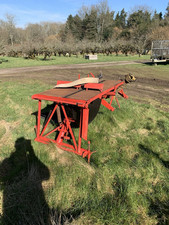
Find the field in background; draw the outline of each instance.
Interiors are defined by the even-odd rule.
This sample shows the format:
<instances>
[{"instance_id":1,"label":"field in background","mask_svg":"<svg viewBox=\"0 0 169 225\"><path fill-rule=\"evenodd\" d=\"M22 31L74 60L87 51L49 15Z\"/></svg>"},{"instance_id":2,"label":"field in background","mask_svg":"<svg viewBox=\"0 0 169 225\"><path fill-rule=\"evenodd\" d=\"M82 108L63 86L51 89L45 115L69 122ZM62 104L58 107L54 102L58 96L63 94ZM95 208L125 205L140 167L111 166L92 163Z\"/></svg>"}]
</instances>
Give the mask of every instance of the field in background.
<instances>
[{"instance_id":1,"label":"field in background","mask_svg":"<svg viewBox=\"0 0 169 225\"><path fill-rule=\"evenodd\" d=\"M167 224L169 211L168 212L169 198L168 194L169 188L168 176L169 162L168 152L169 148L169 115L167 105L169 99L168 86L169 79L168 75L169 69L168 65L153 67L149 65L137 65L115 66L114 67L61 70L34 72L4 76L0 76L0 150L0 157L1 207L0 205L2 219L11 220L13 224L18 224L19 220L23 224L48 224L50 220L52 224L134 224ZM97 74L101 69L106 79L116 79L121 75L131 72L138 78L136 82L125 88L126 92L133 100L126 100L119 98L121 107L119 110L115 102L116 109L113 113L101 106L100 111L95 119L89 126L88 138L91 142L91 149L97 152L92 155L90 165L81 157L57 149L53 144L45 145L34 142L35 134L33 128L35 124L35 118L31 113L37 111L37 102L30 99L31 95L52 87L53 83L58 79L74 79L79 72L83 75L89 71ZM165 112L158 109L160 105L165 108ZM136 103L134 100L142 100L142 103ZM78 130L74 129L76 135Z\"/></svg>"},{"instance_id":2,"label":"field in background","mask_svg":"<svg viewBox=\"0 0 169 225\"><path fill-rule=\"evenodd\" d=\"M0 68L26 67L31 66L53 65L66 64L75 64L84 63L103 62L119 61L132 60L150 60L150 55L145 55L140 57L137 55L128 55L130 56L121 55L115 56L117 55L110 55L108 56L99 54L98 56L98 60L90 60L84 59L82 55L79 55L78 58L74 55L70 56L72 57L65 56L67 57L61 56L62 57L56 56L52 56L46 60L45 59L44 61L42 56L38 57L35 58L37 59L29 59L10 57L0 57L0 61L1 59L5 60L8 60L8 62L2 62L4 63L0 64Z\"/></svg>"}]
</instances>

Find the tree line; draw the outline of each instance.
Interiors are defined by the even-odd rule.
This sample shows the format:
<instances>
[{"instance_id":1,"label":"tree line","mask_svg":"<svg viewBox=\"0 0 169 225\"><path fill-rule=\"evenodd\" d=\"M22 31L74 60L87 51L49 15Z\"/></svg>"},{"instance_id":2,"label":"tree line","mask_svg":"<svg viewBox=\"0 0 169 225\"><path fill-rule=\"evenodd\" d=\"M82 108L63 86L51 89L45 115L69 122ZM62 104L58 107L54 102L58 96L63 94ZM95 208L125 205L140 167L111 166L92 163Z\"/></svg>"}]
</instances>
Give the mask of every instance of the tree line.
<instances>
[{"instance_id":1,"label":"tree line","mask_svg":"<svg viewBox=\"0 0 169 225\"><path fill-rule=\"evenodd\" d=\"M33 24L29 24L24 28L17 28L15 21L15 17L12 15L6 15L5 19L0 21L0 55L4 55L16 57L21 56L27 58L36 58L37 55L44 55L44 60L52 55L70 55L74 54L77 56L80 54L93 53L91 54L99 53L108 54L116 53L117 55L121 52L126 55L130 53L136 54L147 54L151 48L151 44L153 40L158 40L169 39L169 2L166 7L166 11L164 15L160 12L155 11L153 12L145 7L141 6L134 9L130 12L126 12L124 8L119 12L112 11L109 7L107 1L104 0L97 4L89 7L83 6L75 16L69 15L65 23L49 22L44 22Z\"/></svg>"}]
</instances>

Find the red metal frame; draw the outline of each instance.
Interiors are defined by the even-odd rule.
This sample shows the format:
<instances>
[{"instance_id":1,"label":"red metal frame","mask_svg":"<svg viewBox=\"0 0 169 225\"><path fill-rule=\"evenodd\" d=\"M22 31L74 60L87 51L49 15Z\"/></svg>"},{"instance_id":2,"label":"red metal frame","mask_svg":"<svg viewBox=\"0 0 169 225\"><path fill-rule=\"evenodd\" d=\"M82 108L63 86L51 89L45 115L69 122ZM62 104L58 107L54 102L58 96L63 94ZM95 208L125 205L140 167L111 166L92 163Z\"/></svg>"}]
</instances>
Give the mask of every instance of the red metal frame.
<instances>
[{"instance_id":1,"label":"red metal frame","mask_svg":"<svg viewBox=\"0 0 169 225\"><path fill-rule=\"evenodd\" d=\"M61 123L55 128L49 132L45 134L45 131L48 125L51 120L54 113L55 113L56 109L58 106L58 104L56 104L49 118L44 127L40 131L41 121L41 100L39 100L38 107L38 115L37 126L35 126L36 130L36 136L35 141L37 141L46 144L50 142L54 142L58 147L62 148L62 149L88 158L88 162L90 161L90 157L93 152L90 151L90 148L89 149L85 149L81 147L82 138L86 140L87 140L88 121L89 113L89 109L83 108L81 108L80 118L79 135L78 144L77 144L73 131L71 127L71 123L74 122L71 118L68 118L65 108L63 104L60 104L62 110L65 118L64 119L62 123ZM52 139L47 136L57 131L59 132L57 136L56 140ZM64 142L64 140L70 140L68 139L72 139L72 145ZM89 146L90 146L90 142L88 142Z\"/></svg>"},{"instance_id":2,"label":"red metal frame","mask_svg":"<svg viewBox=\"0 0 169 225\"><path fill-rule=\"evenodd\" d=\"M89 163L92 152L90 150L90 141L88 141L88 149L82 148L82 139L87 140L88 127L89 111L88 107L91 102L99 98L101 99L101 103L107 108L112 111L116 110L111 105L114 98L115 98L119 107L120 107L116 95L118 93L125 98L129 97L124 93L122 88L119 92L118 88L124 84L124 81L119 81L118 84L102 92L103 86L99 84L99 89L101 88L100 92L97 91L97 94L93 97L86 101L78 99L65 98L59 97L49 96L38 94L33 95L32 98L38 100L38 110L36 130L36 136L35 141L41 142L45 144L50 142L54 142L58 146L64 150L74 153L83 157L87 157ZM68 117L64 106L65 104L76 105L80 108L80 117L79 132L78 143L76 140L71 125L74 122L73 119ZM57 103L56 104L45 125L41 130L41 100L45 100L49 101ZM59 106L63 113L64 117L63 121L59 125L49 132L45 133L46 129L54 114L58 106ZM55 132L58 132L56 139L53 139L48 136ZM110 103L108 103L104 98L111 98ZM86 85L88 88L92 88L92 84ZM72 140L72 144L67 143L68 140ZM93 87L93 89L97 88L96 83ZM61 81L57 82L61 84ZM66 83L66 81L63 82Z\"/></svg>"}]
</instances>

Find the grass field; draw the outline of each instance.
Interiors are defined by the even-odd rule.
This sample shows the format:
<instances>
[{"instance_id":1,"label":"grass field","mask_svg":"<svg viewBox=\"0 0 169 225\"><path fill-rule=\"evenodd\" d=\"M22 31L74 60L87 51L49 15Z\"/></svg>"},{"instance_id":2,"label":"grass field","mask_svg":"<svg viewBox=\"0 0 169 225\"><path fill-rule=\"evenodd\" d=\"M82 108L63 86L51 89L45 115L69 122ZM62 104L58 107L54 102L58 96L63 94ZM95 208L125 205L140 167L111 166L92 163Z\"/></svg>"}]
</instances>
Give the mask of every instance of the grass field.
<instances>
[{"instance_id":1,"label":"grass field","mask_svg":"<svg viewBox=\"0 0 169 225\"><path fill-rule=\"evenodd\" d=\"M32 95L52 87L47 83L36 80L32 81L28 79L23 80L4 81L0 82L0 158L1 162L0 167L0 209L1 217L0 224L6 225L9 224L18 225L18 221L22 224L27 224L32 225L36 224L43 225L49 224L53 225L60 224L92 224L121 224L147 224L168 224L169 218L169 178L168 174L169 166L169 112L161 111L148 104L139 104L131 100L118 99L122 108L118 109L115 102L116 109L113 113L101 106L100 111L95 119L89 126L88 140L91 140L91 150L96 151L92 156L90 165L84 159L78 156L58 149L53 144L45 145L34 141L35 135L33 128L35 124L35 118L31 113L37 111L37 102L31 99ZM153 70L161 71L161 76L167 80L167 65L164 69L160 66ZM144 66L137 65L133 65L133 70L140 69L144 73ZM79 130L74 129L76 137ZM145 64L145 71L148 69ZM42 106L45 107L44 101Z\"/></svg>"},{"instance_id":2,"label":"grass field","mask_svg":"<svg viewBox=\"0 0 169 225\"><path fill-rule=\"evenodd\" d=\"M38 57L35 59L26 59L18 57L19 58L9 57L0 57L0 61L1 59L6 60L8 60L8 62L2 62L4 63L0 64L0 68L5 68L22 67L35 66L50 65L69 64L89 63L96 62L105 62L118 61L133 60L137 60L150 59L150 55L145 55L140 57L137 55L128 55L130 56L121 55L117 56L113 55L108 56L102 55L98 55L98 60L88 60L84 59L81 55L77 58L74 54L72 57L66 57L60 56L62 57L56 56L57 57L53 56L51 58L44 61L42 56Z\"/></svg>"}]
</instances>

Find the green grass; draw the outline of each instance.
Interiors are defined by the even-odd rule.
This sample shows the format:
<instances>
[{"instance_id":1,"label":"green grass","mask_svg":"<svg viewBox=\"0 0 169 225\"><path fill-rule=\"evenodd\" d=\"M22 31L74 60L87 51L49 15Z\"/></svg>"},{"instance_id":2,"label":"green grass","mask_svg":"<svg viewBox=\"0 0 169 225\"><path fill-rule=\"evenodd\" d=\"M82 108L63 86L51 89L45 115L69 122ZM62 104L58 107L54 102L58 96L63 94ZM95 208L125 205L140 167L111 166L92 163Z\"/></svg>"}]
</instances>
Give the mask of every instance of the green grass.
<instances>
[{"instance_id":1,"label":"green grass","mask_svg":"<svg viewBox=\"0 0 169 225\"><path fill-rule=\"evenodd\" d=\"M53 144L45 145L34 141L35 135L34 131L35 119L30 113L37 111L37 101L30 99L32 95L48 88L50 86L36 82L28 82L24 84L19 82L4 82L0 84L0 149L1 147L0 156L1 162L0 166L1 196L3 195L3 200L0 206L2 217L2 225L10 224L6 221L11 220L13 224L18 224L18 220L22 224L48 224L49 219L52 224L63 224L65 223L78 224L167 224L168 219L169 189L168 175L169 161L168 153L169 149L169 113L160 111L147 104L138 104L130 100L126 100L120 99L121 108L111 112L101 106L100 111L95 119L89 126L88 139L91 140L91 150L96 151L92 156L90 166L82 157L66 152L57 149ZM75 135L79 131L75 129Z\"/></svg>"},{"instance_id":2,"label":"green grass","mask_svg":"<svg viewBox=\"0 0 169 225\"><path fill-rule=\"evenodd\" d=\"M146 77L147 78L167 80L168 82L169 76L169 64L158 64L158 66L154 66L153 64L149 64L139 63L141 64L136 64L124 65L121 67L121 71L129 71L133 73L137 78L142 78ZM119 70L120 66L113 66L114 70Z\"/></svg>"},{"instance_id":3,"label":"green grass","mask_svg":"<svg viewBox=\"0 0 169 225\"><path fill-rule=\"evenodd\" d=\"M77 57L73 55L72 57L66 57L60 56L62 57L56 56L57 57L52 56L51 58L44 61L42 56L35 59L26 59L18 57L19 58L9 57L0 57L0 59L8 60L8 62L2 62L4 63L0 64L0 68L26 67L33 66L51 65L68 64L90 63L95 62L105 62L118 61L135 60L150 59L150 56L148 55L139 57L138 55L133 55L135 56L129 55L130 56L121 55L117 56L113 55L107 56L102 55L98 55L98 60L87 60L85 59L81 56Z\"/></svg>"}]
</instances>

